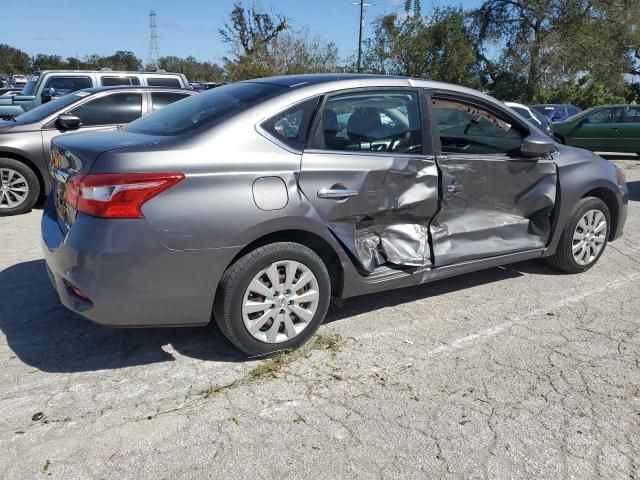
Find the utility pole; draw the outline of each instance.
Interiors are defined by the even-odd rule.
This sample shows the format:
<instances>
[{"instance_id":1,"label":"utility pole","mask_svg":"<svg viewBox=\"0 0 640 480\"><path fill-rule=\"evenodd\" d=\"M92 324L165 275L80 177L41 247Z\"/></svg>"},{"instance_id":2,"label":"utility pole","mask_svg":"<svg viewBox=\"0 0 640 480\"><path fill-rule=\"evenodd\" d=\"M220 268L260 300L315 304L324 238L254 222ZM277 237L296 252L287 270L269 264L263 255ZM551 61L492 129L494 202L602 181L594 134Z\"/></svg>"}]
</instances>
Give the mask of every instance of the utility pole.
<instances>
[{"instance_id":1,"label":"utility pole","mask_svg":"<svg viewBox=\"0 0 640 480\"><path fill-rule=\"evenodd\" d=\"M364 2L364 0L360 0L356 4L354 1L353 5L359 5L360 10L359 23L359 34L358 45L357 68L357 72L360 73L362 69L361 67L362 47L362 37L364 25L364 16L365 12L364 7L371 5Z\"/></svg>"},{"instance_id":2,"label":"utility pole","mask_svg":"<svg viewBox=\"0 0 640 480\"><path fill-rule=\"evenodd\" d=\"M146 68L152 70L159 70L159 56L158 39L156 19L156 14L155 10L151 10L149 14L150 24L150 39L148 55L147 61Z\"/></svg>"}]
</instances>

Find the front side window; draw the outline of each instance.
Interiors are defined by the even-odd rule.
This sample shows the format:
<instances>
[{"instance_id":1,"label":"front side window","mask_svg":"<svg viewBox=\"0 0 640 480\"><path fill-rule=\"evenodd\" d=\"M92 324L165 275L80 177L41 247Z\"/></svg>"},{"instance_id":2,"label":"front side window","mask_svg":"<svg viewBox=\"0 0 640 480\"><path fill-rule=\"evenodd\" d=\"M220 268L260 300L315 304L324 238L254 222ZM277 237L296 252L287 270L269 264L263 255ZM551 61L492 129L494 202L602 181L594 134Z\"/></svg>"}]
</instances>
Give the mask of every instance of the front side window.
<instances>
[{"instance_id":1,"label":"front side window","mask_svg":"<svg viewBox=\"0 0 640 480\"><path fill-rule=\"evenodd\" d=\"M319 127L314 143L315 147L328 150L343 151L422 154L422 142L421 117L417 92L395 91L379 91L381 92L352 93L335 96L328 99L323 110Z\"/></svg>"},{"instance_id":2,"label":"front side window","mask_svg":"<svg viewBox=\"0 0 640 480\"><path fill-rule=\"evenodd\" d=\"M177 78L173 77L151 77L147 79L147 85L150 86L168 87L175 88L181 88L182 86L180 82Z\"/></svg>"},{"instance_id":3,"label":"front side window","mask_svg":"<svg viewBox=\"0 0 640 480\"><path fill-rule=\"evenodd\" d=\"M151 92L152 104L152 111L155 111L165 107L177 101L185 98L190 95L184 93L172 92Z\"/></svg>"},{"instance_id":4,"label":"front side window","mask_svg":"<svg viewBox=\"0 0 640 480\"><path fill-rule=\"evenodd\" d=\"M308 132L312 117L318 102L317 97L298 104L277 115L266 121L261 125L263 129L277 139L294 148L300 149L304 148Z\"/></svg>"},{"instance_id":5,"label":"front side window","mask_svg":"<svg viewBox=\"0 0 640 480\"><path fill-rule=\"evenodd\" d=\"M127 86L134 85L140 85L140 80L136 77L127 76L123 76L111 77L106 76L101 78L101 82L103 86L118 86L123 85Z\"/></svg>"},{"instance_id":6,"label":"front side window","mask_svg":"<svg viewBox=\"0 0 640 480\"><path fill-rule=\"evenodd\" d=\"M494 154L510 154L519 151L524 136L517 128L514 121L480 106L455 99L443 98L433 98L432 106L437 122L437 132L440 138L441 148L444 153L481 155Z\"/></svg>"},{"instance_id":7,"label":"front side window","mask_svg":"<svg viewBox=\"0 0 640 480\"><path fill-rule=\"evenodd\" d=\"M142 117L142 95L138 93L117 93L95 99L77 107L68 112L81 118L83 126L91 126L108 125L125 124Z\"/></svg>"},{"instance_id":8,"label":"front side window","mask_svg":"<svg viewBox=\"0 0 640 480\"><path fill-rule=\"evenodd\" d=\"M63 96L78 90L92 87L92 83L90 77L77 77L53 76L46 80L44 87L46 89L54 89L56 96Z\"/></svg>"},{"instance_id":9,"label":"front side window","mask_svg":"<svg viewBox=\"0 0 640 480\"><path fill-rule=\"evenodd\" d=\"M629 107L626 113L625 122L626 123L640 123L640 107Z\"/></svg>"},{"instance_id":10,"label":"front side window","mask_svg":"<svg viewBox=\"0 0 640 480\"><path fill-rule=\"evenodd\" d=\"M601 124L620 123L622 118L623 108L607 108L598 111L590 115L587 119L587 123L592 124Z\"/></svg>"}]
</instances>

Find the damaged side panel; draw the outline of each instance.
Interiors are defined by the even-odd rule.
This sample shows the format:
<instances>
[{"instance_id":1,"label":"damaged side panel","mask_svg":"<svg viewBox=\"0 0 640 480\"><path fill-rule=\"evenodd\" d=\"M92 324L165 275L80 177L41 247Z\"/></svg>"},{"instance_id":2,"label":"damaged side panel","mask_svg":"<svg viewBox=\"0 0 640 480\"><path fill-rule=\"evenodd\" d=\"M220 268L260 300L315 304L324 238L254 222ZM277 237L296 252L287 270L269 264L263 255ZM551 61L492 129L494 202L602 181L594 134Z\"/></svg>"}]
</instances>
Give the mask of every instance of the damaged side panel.
<instances>
[{"instance_id":1,"label":"damaged side panel","mask_svg":"<svg viewBox=\"0 0 640 480\"><path fill-rule=\"evenodd\" d=\"M469 156L458 155L439 160L438 164L442 174L442 206L431 225L432 246L436 267L474 259L478 259L545 247L551 232L551 218L555 203L558 178L556 162L547 159L531 160L512 159L501 156Z\"/></svg>"},{"instance_id":2,"label":"damaged side panel","mask_svg":"<svg viewBox=\"0 0 640 480\"><path fill-rule=\"evenodd\" d=\"M435 160L431 157L402 155L374 155L330 153L309 151L303 154L300 182L301 189L332 232L350 253L362 270L369 273L384 264L421 267L431 265L432 253L429 246L429 223L438 210L438 171ZM322 191L350 190L352 196L341 198L322 198Z\"/></svg>"}]
</instances>

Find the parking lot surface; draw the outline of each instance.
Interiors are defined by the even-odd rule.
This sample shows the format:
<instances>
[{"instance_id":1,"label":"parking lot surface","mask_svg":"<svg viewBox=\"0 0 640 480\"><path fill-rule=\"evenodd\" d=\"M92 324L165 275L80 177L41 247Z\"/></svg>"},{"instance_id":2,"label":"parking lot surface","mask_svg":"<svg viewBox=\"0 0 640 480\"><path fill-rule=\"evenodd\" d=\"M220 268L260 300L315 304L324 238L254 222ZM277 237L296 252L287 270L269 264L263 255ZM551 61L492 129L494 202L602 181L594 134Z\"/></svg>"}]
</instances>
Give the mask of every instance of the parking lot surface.
<instances>
[{"instance_id":1,"label":"parking lot surface","mask_svg":"<svg viewBox=\"0 0 640 480\"><path fill-rule=\"evenodd\" d=\"M632 196L625 236L609 246L600 262L589 272L576 276L562 275L540 262L527 262L461 276L431 284L348 300L342 308L332 307L328 320L310 345L297 352L267 360L246 360L214 328L116 330L95 325L61 307L46 275L39 244L40 210L0 221L0 479L59 478L63 479L284 478L431 478L640 479L640 158L616 156L615 161L626 170Z\"/></svg>"}]
</instances>

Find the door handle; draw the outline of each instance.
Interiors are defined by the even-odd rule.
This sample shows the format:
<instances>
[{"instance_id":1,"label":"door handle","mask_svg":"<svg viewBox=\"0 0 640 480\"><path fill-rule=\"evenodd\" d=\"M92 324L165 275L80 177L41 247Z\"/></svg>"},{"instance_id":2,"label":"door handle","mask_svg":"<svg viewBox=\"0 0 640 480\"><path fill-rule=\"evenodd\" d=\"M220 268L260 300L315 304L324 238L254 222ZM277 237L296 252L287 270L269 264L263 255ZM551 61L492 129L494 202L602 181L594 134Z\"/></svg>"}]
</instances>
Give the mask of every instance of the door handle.
<instances>
[{"instance_id":1,"label":"door handle","mask_svg":"<svg viewBox=\"0 0 640 480\"><path fill-rule=\"evenodd\" d=\"M330 199L342 199L359 195L360 192L358 190L344 189L329 189L323 188L316 193L319 198Z\"/></svg>"},{"instance_id":2,"label":"door handle","mask_svg":"<svg viewBox=\"0 0 640 480\"><path fill-rule=\"evenodd\" d=\"M610 130L617 131L620 129L614 127L610 127Z\"/></svg>"}]
</instances>

